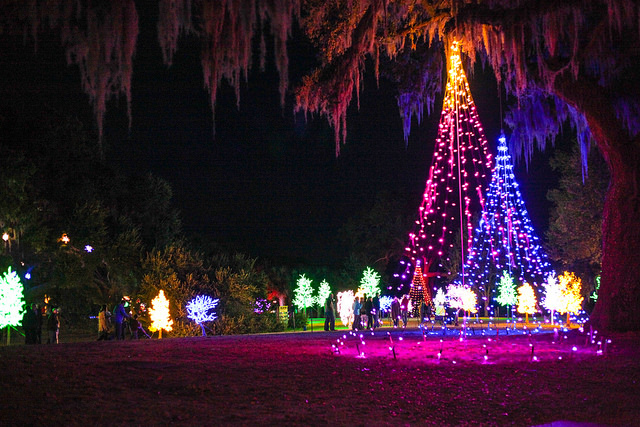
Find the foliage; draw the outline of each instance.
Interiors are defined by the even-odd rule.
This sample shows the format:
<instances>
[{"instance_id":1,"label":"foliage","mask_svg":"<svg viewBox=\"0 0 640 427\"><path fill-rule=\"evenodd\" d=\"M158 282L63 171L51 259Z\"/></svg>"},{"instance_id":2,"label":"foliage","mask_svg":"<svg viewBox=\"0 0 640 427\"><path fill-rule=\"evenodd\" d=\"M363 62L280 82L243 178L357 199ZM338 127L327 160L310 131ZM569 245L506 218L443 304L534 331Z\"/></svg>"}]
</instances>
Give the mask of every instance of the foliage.
<instances>
[{"instance_id":1,"label":"foliage","mask_svg":"<svg viewBox=\"0 0 640 427\"><path fill-rule=\"evenodd\" d=\"M271 313L256 314L251 312L250 314L241 314L233 317L225 315L221 315L219 321L216 322L216 332L223 335L261 333L266 332L278 332L284 330L284 325L278 321L277 317Z\"/></svg>"},{"instance_id":2,"label":"foliage","mask_svg":"<svg viewBox=\"0 0 640 427\"><path fill-rule=\"evenodd\" d=\"M605 195L609 180L605 162L596 150L591 150L588 157L589 173L585 176L581 171L581 158L576 146L570 153L557 150L550 161L552 168L560 173L558 188L549 190L547 197L553 204L547 237L550 256L555 260L561 262L565 269L578 272L583 277L588 277L592 290L595 285L595 277L600 273L602 252L602 217Z\"/></svg>"},{"instance_id":3,"label":"foliage","mask_svg":"<svg viewBox=\"0 0 640 427\"><path fill-rule=\"evenodd\" d=\"M23 286L15 271L10 268L0 278L0 329L6 326L17 326L21 324L24 311Z\"/></svg>"}]
</instances>

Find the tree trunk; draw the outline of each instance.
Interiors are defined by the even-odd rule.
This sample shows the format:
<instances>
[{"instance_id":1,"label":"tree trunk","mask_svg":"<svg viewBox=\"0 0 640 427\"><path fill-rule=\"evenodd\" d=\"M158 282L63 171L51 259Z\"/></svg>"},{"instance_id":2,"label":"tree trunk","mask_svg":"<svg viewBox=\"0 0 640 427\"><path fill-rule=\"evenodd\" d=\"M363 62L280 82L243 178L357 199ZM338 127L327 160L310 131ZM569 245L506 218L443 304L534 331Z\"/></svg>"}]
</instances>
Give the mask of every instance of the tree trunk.
<instances>
[{"instance_id":1,"label":"tree trunk","mask_svg":"<svg viewBox=\"0 0 640 427\"><path fill-rule=\"evenodd\" d=\"M604 204L602 238L603 243L601 283L597 301L590 320L595 328L606 331L640 331L640 263L637 258L640 252L640 137L631 138L615 114L612 99L600 86L584 81L569 81L569 79L559 79L556 84L557 95L584 114L595 141L609 168L611 179Z\"/></svg>"}]
</instances>

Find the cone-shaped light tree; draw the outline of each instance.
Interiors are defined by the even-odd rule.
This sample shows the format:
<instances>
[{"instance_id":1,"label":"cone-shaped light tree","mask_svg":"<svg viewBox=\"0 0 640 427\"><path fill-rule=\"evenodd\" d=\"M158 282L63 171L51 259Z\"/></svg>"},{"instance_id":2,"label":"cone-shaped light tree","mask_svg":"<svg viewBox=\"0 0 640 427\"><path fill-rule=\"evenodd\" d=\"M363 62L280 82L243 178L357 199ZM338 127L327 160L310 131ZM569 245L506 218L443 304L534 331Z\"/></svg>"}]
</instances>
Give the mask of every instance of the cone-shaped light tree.
<instances>
[{"instance_id":1,"label":"cone-shaped light tree","mask_svg":"<svg viewBox=\"0 0 640 427\"><path fill-rule=\"evenodd\" d=\"M149 309L149 313L152 323L149 328L152 331L158 331L160 340L162 337L162 330L168 331L172 331L173 320L171 320L169 310L169 300L165 297L164 290L160 290L158 295L152 300L151 305Z\"/></svg>"},{"instance_id":2,"label":"cone-shaped light tree","mask_svg":"<svg viewBox=\"0 0 640 427\"><path fill-rule=\"evenodd\" d=\"M528 282L541 284L553 270L540 244L530 219L515 176L505 137L500 135L495 166L480 217L474 233L473 244L466 261L466 282L482 295L486 309L490 306L492 300L497 301L495 282L498 275L512 276L516 283Z\"/></svg>"},{"instance_id":3,"label":"cone-shaped light tree","mask_svg":"<svg viewBox=\"0 0 640 427\"><path fill-rule=\"evenodd\" d=\"M405 249L406 255L412 262L407 263L407 269L415 269L419 260L428 265L437 260L449 260L450 251L456 246L456 235L460 236L459 242L463 259L470 245L473 234L472 213L483 204L482 188L488 178L488 173L492 168L492 159L462 65L458 43L454 42L449 49L448 76L432 161L418 217L415 223L415 230L409 234L409 243Z\"/></svg>"}]
</instances>

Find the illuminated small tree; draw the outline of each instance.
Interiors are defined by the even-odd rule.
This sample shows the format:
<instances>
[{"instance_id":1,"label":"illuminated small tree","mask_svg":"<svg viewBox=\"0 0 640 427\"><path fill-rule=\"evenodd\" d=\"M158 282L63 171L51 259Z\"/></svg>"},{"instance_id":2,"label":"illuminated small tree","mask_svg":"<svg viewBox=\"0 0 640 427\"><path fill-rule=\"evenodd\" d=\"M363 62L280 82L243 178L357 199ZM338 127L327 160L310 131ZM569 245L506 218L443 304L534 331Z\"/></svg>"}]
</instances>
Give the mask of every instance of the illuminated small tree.
<instances>
[{"instance_id":1,"label":"illuminated small tree","mask_svg":"<svg viewBox=\"0 0 640 427\"><path fill-rule=\"evenodd\" d=\"M446 295L443 289L439 288L436 293L433 300L435 307L436 311L436 315L440 316L444 316L445 313Z\"/></svg>"},{"instance_id":2,"label":"illuminated small tree","mask_svg":"<svg viewBox=\"0 0 640 427\"><path fill-rule=\"evenodd\" d=\"M537 300L533 288L529 284L525 282L522 286L518 288L518 294L517 309L518 313L525 314L525 323L528 323L528 315L536 313L536 306Z\"/></svg>"},{"instance_id":3,"label":"illuminated small tree","mask_svg":"<svg viewBox=\"0 0 640 427\"><path fill-rule=\"evenodd\" d=\"M581 279L577 278L574 273L566 272L564 274L558 277L559 286L562 293L562 308L557 311L561 313L567 313L567 325L570 325L570 313L578 314L582 309L582 303L584 298L581 294L581 287L582 289Z\"/></svg>"},{"instance_id":4,"label":"illuminated small tree","mask_svg":"<svg viewBox=\"0 0 640 427\"><path fill-rule=\"evenodd\" d=\"M375 271L368 266L363 273L360 283L362 291L363 290L367 297L380 296L381 292L379 284L380 280L380 275Z\"/></svg>"},{"instance_id":5,"label":"illuminated small tree","mask_svg":"<svg viewBox=\"0 0 640 427\"><path fill-rule=\"evenodd\" d=\"M163 290L160 290L158 296L153 299L151 303L151 307L149 309L149 313L152 323L149 328L152 331L158 331L160 340L162 337L162 330L168 331L172 331L173 320L170 319L169 306L169 302L166 298Z\"/></svg>"},{"instance_id":6,"label":"illuminated small tree","mask_svg":"<svg viewBox=\"0 0 640 427\"><path fill-rule=\"evenodd\" d=\"M0 329L7 326L7 344L10 344L10 327L14 327L21 324L24 311L23 286L16 272L9 267L0 279Z\"/></svg>"},{"instance_id":7,"label":"illuminated small tree","mask_svg":"<svg viewBox=\"0 0 640 427\"><path fill-rule=\"evenodd\" d=\"M477 313L477 295L471 288L458 284L452 284L447 287L447 292L446 296L449 302L449 306L457 310L462 310L469 313Z\"/></svg>"},{"instance_id":8,"label":"illuminated small tree","mask_svg":"<svg viewBox=\"0 0 640 427\"><path fill-rule=\"evenodd\" d=\"M297 281L297 286L294 292L293 304L304 310L305 314L307 307L311 307L315 302L315 298L313 296L312 280L308 279L304 274L301 274Z\"/></svg>"},{"instance_id":9,"label":"illuminated small tree","mask_svg":"<svg viewBox=\"0 0 640 427\"><path fill-rule=\"evenodd\" d=\"M337 293L337 310L339 314L341 320L344 326L348 326L352 323L354 318L353 307L355 296L352 290Z\"/></svg>"},{"instance_id":10,"label":"illuminated small tree","mask_svg":"<svg viewBox=\"0 0 640 427\"><path fill-rule=\"evenodd\" d=\"M323 280L320 284L316 300L316 305L323 307L325 302L325 301L331 293L331 289L329 283L325 280Z\"/></svg>"},{"instance_id":11,"label":"illuminated small tree","mask_svg":"<svg viewBox=\"0 0 640 427\"><path fill-rule=\"evenodd\" d=\"M553 272L547 277L547 281L544 285L545 291L545 295L541 305L551 312L551 323L554 324L554 313L563 309L564 304L563 297L563 293L557 278Z\"/></svg>"},{"instance_id":12,"label":"illuminated small tree","mask_svg":"<svg viewBox=\"0 0 640 427\"><path fill-rule=\"evenodd\" d=\"M513 279L509 273L505 272L501 278L498 287L498 295L496 301L499 305L504 306L508 306L510 307L517 304L518 300L516 286ZM509 312L511 311L509 308Z\"/></svg>"},{"instance_id":13,"label":"illuminated small tree","mask_svg":"<svg viewBox=\"0 0 640 427\"><path fill-rule=\"evenodd\" d=\"M214 299L209 296L198 295L186 305L187 312L187 316L201 327L202 336L206 336L204 325L204 323L216 320L217 316L215 310L220 299Z\"/></svg>"}]
</instances>

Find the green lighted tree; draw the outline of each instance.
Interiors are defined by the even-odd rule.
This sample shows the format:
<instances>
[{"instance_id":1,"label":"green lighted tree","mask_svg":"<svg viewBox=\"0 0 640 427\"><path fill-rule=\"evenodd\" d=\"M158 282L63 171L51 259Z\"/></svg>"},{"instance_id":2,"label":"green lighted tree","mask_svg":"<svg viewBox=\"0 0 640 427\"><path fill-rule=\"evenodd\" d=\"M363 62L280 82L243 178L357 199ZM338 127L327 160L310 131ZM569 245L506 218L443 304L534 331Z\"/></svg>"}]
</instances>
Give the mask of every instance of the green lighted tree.
<instances>
[{"instance_id":1,"label":"green lighted tree","mask_svg":"<svg viewBox=\"0 0 640 427\"><path fill-rule=\"evenodd\" d=\"M306 309L314 304L315 300L313 296L312 280L307 278L304 274L301 274L297 281L297 286L294 290L293 304L303 309L306 315Z\"/></svg>"},{"instance_id":2,"label":"green lighted tree","mask_svg":"<svg viewBox=\"0 0 640 427\"><path fill-rule=\"evenodd\" d=\"M505 272L506 273L502 276L498 285L498 295L496 301L499 305L504 306L508 306L510 307L518 303L517 291L516 286L510 274Z\"/></svg>"},{"instance_id":3,"label":"green lighted tree","mask_svg":"<svg viewBox=\"0 0 640 427\"><path fill-rule=\"evenodd\" d=\"M381 292L379 284L380 280L380 275L375 271L368 266L363 273L363 276L360 282L360 286L364 293L368 296L380 296Z\"/></svg>"},{"instance_id":4,"label":"green lighted tree","mask_svg":"<svg viewBox=\"0 0 640 427\"><path fill-rule=\"evenodd\" d=\"M10 266L0 279L0 328L15 326L21 325L24 309L23 290L23 286L15 271L12 271ZM8 328L7 341L10 342L10 333Z\"/></svg>"},{"instance_id":5,"label":"green lighted tree","mask_svg":"<svg viewBox=\"0 0 640 427\"><path fill-rule=\"evenodd\" d=\"M322 307L326 299L329 295L331 293L331 289L329 283L325 280L323 280L320 284L316 300L316 304L321 307Z\"/></svg>"}]
</instances>

